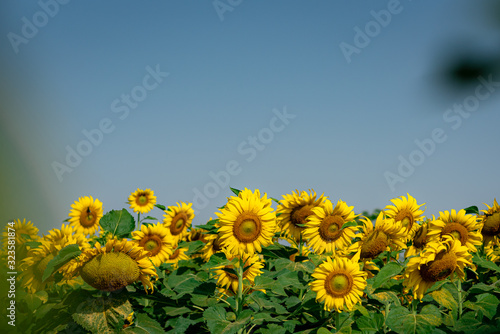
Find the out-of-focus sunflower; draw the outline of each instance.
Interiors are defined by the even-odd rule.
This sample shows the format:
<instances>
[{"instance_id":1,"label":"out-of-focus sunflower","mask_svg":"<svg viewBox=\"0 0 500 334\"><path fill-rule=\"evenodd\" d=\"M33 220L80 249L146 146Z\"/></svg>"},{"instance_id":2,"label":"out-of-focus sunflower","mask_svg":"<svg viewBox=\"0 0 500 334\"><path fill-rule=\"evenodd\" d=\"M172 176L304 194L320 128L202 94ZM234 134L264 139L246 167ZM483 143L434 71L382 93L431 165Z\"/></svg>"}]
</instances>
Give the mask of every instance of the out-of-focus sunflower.
<instances>
[{"instance_id":1,"label":"out-of-focus sunflower","mask_svg":"<svg viewBox=\"0 0 500 334\"><path fill-rule=\"evenodd\" d=\"M207 234L205 234L206 230L199 228L192 228L186 237L186 241L190 242L193 241L201 241L204 243L208 242L207 241Z\"/></svg>"},{"instance_id":2,"label":"out-of-focus sunflower","mask_svg":"<svg viewBox=\"0 0 500 334\"><path fill-rule=\"evenodd\" d=\"M253 254L262 250L262 248L272 244L272 239L277 228L276 223L276 217L271 205L271 199L267 199L267 193L260 197L260 192L257 188L254 193L246 189L239 193L238 197L233 196L229 198L227 203L220 211L215 213L219 218L219 232L221 246L226 248L229 253L233 255L241 255L245 253Z\"/></svg>"},{"instance_id":3,"label":"out-of-focus sunflower","mask_svg":"<svg viewBox=\"0 0 500 334\"><path fill-rule=\"evenodd\" d=\"M488 208L488 210L480 210L484 213L478 217L482 225L481 233L483 237L484 243L486 246L492 241L494 237L500 237L500 207L495 198L492 206L490 207L488 204L484 203Z\"/></svg>"},{"instance_id":4,"label":"out-of-focus sunflower","mask_svg":"<svg viewBox=\"0 0 500 334\"><path fill-rule=\"evenodd\" d=\"M155 266L159 266L166 261L173 252L173 248L169 238L170 235L168 230L161 222L156 224L146 225L141 225L141 230L132 232L132 241L136 243L146 251L150 253L149 257Z\"/></svg>"},{"instance_id":5,"label":"out-of-focus sunflower","mask_svg":"<svg viewBox=\"0 0 500 334\"><path fill-rule=\"evenodd\" d=\"M344 257L336 257L334 258L328 257L326 261L319 265L311 276L315 279L310 284L312 290L317 293L316 299L319 303L325 301L324 308L327 311L334 309L338 312L345 310L351 311L355 305L361 301L361 297L366 286L366 273L360 270L358 262L349 259Z\"/></svg>"},{"instance_id":6,"label":"out-of-focus sunflower","mask_svg":"<svg viewBox=\"0 0 500 334\"><path fill-rule=\"evenodd\" d=\"M69 245L75 244L79 245L80 249L85 249L90 247L86 239L80 234L74 235L65 235L57 240L52 242L52 235L49 234L39 241L41 244L29 251L25 259L22 260L20 264L20 268L22 272L20 276L21 286L25 287L30 293L35 293L48 287L56 283L60 285L63 284L72 286L77 283L77 279L64 278L60 281L56 282L53 275L46 280L42 281L43 275L48 264L58 253L63 248ZM57 271L63 274L67 268L67 264ZM63 230L68 228L63 225ZM61 234L61 232L58 233L53 231L54 233Z\"/></svg>"},{"instance_id":7,"label":"out-of-focus sunflower","mask_svg":"<svg viewBox=\"0 0 500 334\"><path fill-rule=\"evenodd\" d=\"M157 199L155 195L153 190L149 189L150 188L143 190L138 188L135 192L131 193L128 199L128 203L130 207L134 212L138 212L142 214L149 212L153 209Z\"/></svg>"},{"instance_id":8,"label":"out-of-focus sunflower","mask_svg":"<svg viewBox=\"0 0 500 334\"><path fill-rule=\"evenodd\" d=\"M186 253L187 250L188 252L188 248L182 247L180 248L178 247L173 250L172 256L171 254L168 259L165 263L172 263L173 265L173 269L179 268L178 267L178 265L179 261L184 260L189 260L190 258Z\"/></svg>"},{"instance_id":9,"label":"out-of-focus sunflower","mask_svg":"<svg viewBox=\"0 0 500 334\"><path fill-rule=\"evenodd\" d=\"M312 209L322 204L326 198L322 193L318 199L315 190L310 190L310 194L303 190L299 195L298 189L290 194L282 195L283 200L280 200L276 212L278 224L282 231L297 242L300 242L305 225L308 217L312 215L313 213Z\"/></svg>"},{"instance_id":10,"label":"out-of-focus sunflower","mask_svg":"<svg viewBox=\"0 0 500 334\"><path fill-rule=\"evenodd\" d=\"M356 216L353 210L353 206L349 207L345 202L339 200L334 208L332 202L327 199L321 205L312 209L313 214L308 217L305 228L303 232L303 236L309 245L316 254L330 253L334 254L336 249L341 249L350 245L351 241L354 237L357 230L356 226L347 227L342 229L343 224L353 220Z\"/></svg>"},{"instance_id":11,"label":"out-of-focus sunflower","mask_svg":"<svg viewBox=\"0 0 500 334\"><path fill-rule=\"evenodd\" d=\"M204 247L200 250L200 252L204 261L207 262L209 261L212 255L223 251L224 249L221 244L220 236L217 234L208 234L206 236L205 235L206 243Z\"/></svg>"},{"instance_id":12,"label":"out-of-focus sunflower","mask_svg":"<svg viewBox=\"0 0 500 334\"><path fill-rule=\"evenodd\" d=\"M472 256L468 251L467 246L461 244L459 240L446 235L442 241L432 241L427 244L425 249L417 256L410 259L405 271L403 284L407 293L412 288L413 298L422 300L425 293L433 284L446 278L455 273L459 279L464 280L465 276L464 269L466 265L472 265Z\"/></svg>"},{"instance_id":13,"label":"out-of-focus sunflower","mask_svg":"<svg viewBox=\"0 0 500 334\"><path fill-rule=\"evenodd\" d=\"M418 205L416 199L411 196L412 195L407 194L408 198L401 196L401 198L395 198L390 201L395 205L387 205L384 210L387 218L393 218L396 223L400 223L406 230L407 236L408 234L408 239L412 238L418 228L416 222L421 221L425 218L423 215L424 211L420 209L425 203Z\"/></svg>"},{"instance_id":14,"label":"out-of-focus sunflower","mask_svg":"<svg viewBox=\"0 0 500 334\"><path fill-rule=\"evenodd\" d=\"M97 199L93 200L92 196L86 196L84 197L80 197L78 201L71 205L72 209L69 214L70 219L69 220L71 226L75 227L77 233L82 233L86 235L90 235L95 233L99 227L99 222L103 214L103 207L102 202Z\"/></svg>"},{"instance_id":15,"label":"out-of-focus sunflower","mask_svg":"<svg viewBox=\"0 0 500 334\"><path fill-rule=\"evenodd\" d=\"M406 229L400 224L395 223L393 219L384 217L384 212L381 211L376 220L374 227L372 221L365 217L363 217L359 220L363 223L361 233L355 235L361 239L353 244L349 247L349 252L357 252L360 248L360 258L363 260L375 258L384 251L392 251L404 249L406 248L405 239L406 241Z\"/></svg>"},{"instance_id":16,"label":"out-of-focus sunflower","mask_svg":"<svg viewBox=\"0 0 500 334\"><path fill-rule=\"evenodd\" d=\"M29 220L26 224L26 219L21 220L17 219L12 222L14 222L14 226L6 225L2 234L2 242L4 246L7 245L7 241L9 236L8 232L10 227L10 231L14 230L15 235L16 247L20 246L22 244L27 241L36 241L40 239L38 235L39 229ZM27 235L27 238L22 235Z\"/></svg>"},{"instance_id":17,"label":"out-of-focus sunflower","mask_svg":"<svg viewBox=\"0 0 500 334\"><path fill-rule=\"evenodd\" d=\"M214 268L215 277L217 280L217 285L221 288L225 290L227 294L232 295L237 294L238 290L238 279L237 275L228 271L231 270L237 271L240 266L240 261L237 261L234 265L230 265L217 267ZM249 286L243 286L243 290L252 286L256 277L263 273L261 270L264 266L264 261L259 258L258 254L243 254L242 258L243 268L249 267L243 272L243 280L248 280L251 285ZM227 260L231 260L235 258L232 254L226 253ZM239 259L239 256L235 257Z\"/></svg>"},{"instance_id":18,"label":"out-of-focus sunflower","mask_svg":"<svg viewBox=\"0 0 500 334\"><path fill-rule=\"evenodd\" d=\"M85 249L79 257L71 265L71 269L66 270L66 276L71 277L79 274L85 282L97 289L103 291L115 291L140 280L142 283L147 294L149 288L153 291L154 287L151 281L151 277L158 277L154 267L148 256L150 254L136 243L125 239L117 240L112 239L102 246L98 241L93 248Z\"/></svg>"},{"instance_id":19,"label":"out-of-focus sunflower","mask_svg":"<svg viewBox=\"0 0 500 334\"><path fill-rule=\"evenodd\" d=\"M490 261L495 262L499 261L500 259L500 239L497 237L493 237L492 241L491 239L486 245L485 243L484 250L486 255Z\"/></svg>"},{"instance_id":20,"label":"out-of-focus sunflower","mask_svg":"<svg viewBox=\"0 0 500 334\"><path fill-rule=\"evenodd\" d=\"M478 246L480 246L482 242L482 236L480 230L481 224L477 222L477 216L470 214L466 214L466 210L461 210L457 212L455 210L451 210L451 212L447 211L441 212L438 218L430 222L429 225L428 234L429 240L438 241L446 235L450 235L461 241L462 245L466 245L470 252L476 252Z\"/></svg>"},{"instance_id":21,"label":"out-of-focus sunflower","mask_svg":"<svg viewBox=\"0 0 500 334\"><path fill-rule=\"evenodd\" d=\"M194 217L194 211L191 207L192 203L187 204L183 202L177 204L176 202L177 206L169 206L165 212L163 221L166 228L168 228L172 239L172 244L176 245L183 239L188 235L188 228L191 227L191 224Z\"/></svg>"},{"instance_id":22,"label":"out-of-focus sunflower","mask_svg":"<svg viewBox=\"0 0 500 334\"><path fill-rule=\"evenodd\" d=\"M415 224L417 227L416 231L413 237L412 238L412 243L408 248L405 253L406 258L411 256L416 255L424 249L426 245L429 240L428 235L427 236L429 222L430 220L424 222L420 225Z\"/></svg>"}]
</instances>

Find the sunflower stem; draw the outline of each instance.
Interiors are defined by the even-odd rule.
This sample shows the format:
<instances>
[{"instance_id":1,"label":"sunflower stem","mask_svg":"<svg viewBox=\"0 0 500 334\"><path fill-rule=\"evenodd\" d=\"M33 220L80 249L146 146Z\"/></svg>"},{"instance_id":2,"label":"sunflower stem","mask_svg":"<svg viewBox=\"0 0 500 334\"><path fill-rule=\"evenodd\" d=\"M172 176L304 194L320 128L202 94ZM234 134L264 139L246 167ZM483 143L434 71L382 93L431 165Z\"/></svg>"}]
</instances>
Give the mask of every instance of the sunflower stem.
<instances>
[{"instance_id":1,"label":"sunflower stem","mask_svg":"<svg viewBox=\"0 0 500 334\"><path fill-rule=\"evenodd\" d=\"M238 316L240 313L242 309L243 297L243 272L244 264L242 259L240 256L239 263L239 267L237 268L238 284L238 293L236 303L236 315Z\"/></svg>"},{"instance_id":2,"label":"sunflower stem","mask_svg":"<svg viewBox=\"0 0 500 334\"><path fill-rule=\"evenodd\" d=\"M140 217L140 212L138 212L137 225L139 231L141 226Z\"/></svg>"},{"instance_id":3,"label":"sunflower stem","mask_svg":"<svg viewBox=\"0 0 500 334\"><path fill-rule=\"evenodd\" d=\"M335 310L336 315L335 316L335 325L337 333L339 331L341 327L340 318L340 312L336 311Z\"/></svg>"},{"instance_id":4,"label":"sunflower stem","mask_svg":"<svg viewBox=\"0 0 500 334\"><path fill-rule=\"evenodd\" d=\"M299 254L297 255L302 256L302 249L303 245L302 238L302 234L300 231L299 240Z\"/></svg>"},{"instance_id":5,"label":"sunflower stem","mask_svg":"<svg viewBox=\"0 0 500 334\"><path fill-rule=\"evenodd\" d=\"M459 278L458 280L457 290L458 294L458 304L459 308L458 313L458 319L460 319L462 314L463 309L462 308L462 292L461 281Z\"/></svg>"}]
</instances>

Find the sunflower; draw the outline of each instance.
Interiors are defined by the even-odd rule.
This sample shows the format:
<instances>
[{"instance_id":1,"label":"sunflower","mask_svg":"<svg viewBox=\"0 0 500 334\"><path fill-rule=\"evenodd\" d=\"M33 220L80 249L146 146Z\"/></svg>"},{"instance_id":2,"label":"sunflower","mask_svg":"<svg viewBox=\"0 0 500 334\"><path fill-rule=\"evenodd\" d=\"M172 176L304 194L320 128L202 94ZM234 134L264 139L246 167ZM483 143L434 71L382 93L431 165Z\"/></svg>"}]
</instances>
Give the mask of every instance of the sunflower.
<instances>
[{"instance_id":1,"label":"sunflower","mask_svg":"<svg viewBox=\"0 0 500 334\"><path fill-rule=\"evenodd\" d=\"M351 245L348 250L350 252L356 252L361 249L360 256L362 260L375 258L384 251L405 249L406 245L404 241L406 237L406 229L400 224L395 223L393 219L384 217L384 211L381 211L376 220L374 227L373 224L368 218L364 217L360 219L363 224L361 233L356 236L360 238L360 240Z\"/></svg>"},{"instance_id":2,"label":"sunflower","mask_svg":"<svg viewBox=\"0 0 500 334\"><path fill-rule=\"evenodd\" d=\"M6 225L2 234L2 242L5 247L9 238L9 231L14 230L15 236L16 248L22 244L27 241L36 241L40 239L38 235L39 229L29 220L27 224L25 218L21 223L20 219L13 220L14 226ZM26 238L24 235L29 236Z\"/></svg>"},{"instance_id":3,"label":"sunflower","mask_svg":"<svg viewBox=\"0 0 500 334\"><path fill-rule=\"evenodd\" d=\"M391 202L395 205L387 205L385 209L384 208L385 213L388 218L393 218L396 223L399 223L406 228L409 240L413 236L418 228L416 222L421 221L424 219L423 215L424 211L420 209L425 203L418 205L416 199L411 196L407 193L408 199L401 195L401 199L399 198L392 199Z\"/></svg>"},{"instance_id":4,"label":"sunflower","mask_svg":"<svg viewBox=\"0 0 500 334\"><path fill-rule=\"evenodd\" d=\"M322 204L326 198L323 194L316 200L317 195L314 190L310 190L310 194L303 190L299 195L298 189L290 194L282 195L283 199L278 206L276 211L277 217L277 221L282 231L287 234L298 242L302 240L301 234L303 232L307 217L311 216L313 213L312 209Z\"/></svg>"},{"instance_id":5,"label":"sunflower","mask_svg":"<svg viewBox=\"0 0 500 334\"><path fill-rule=\"evenodd\" d=\"M480 210L485 214L478 216L483 226L481 232L484 240L484 244L487 245L492 241L495 236L497 237L500 236L500 207L495 198L494 202L491 208L488 204L484 203L488 208L488 210Z\"/></svg>"},{"instance_id":6,"label":"sunflower","mask_svg":"<svg viewBox=\"0 0 500 334\"><path fill-rule=\"evenodd\" d=\"M271 207L271 199L267 199L267 193L260 197L260 192L257 188L254 193L245 188L237 197L233 196L229 198L227 203L220 211L215 213L219 218L219 227L218 231L220 238L221 247L227 247L228 252L233 255L241 255L245 253L253 254L261 251L263 247L270 245L276 229L276 218L275 213Z\"/></svg>"},{"instance_id":7,"label":"sunflower","mask_svg":"<svg viewBox=\"0 0 500 334\"><path fill-rule=\"evenodd\" d=\"M148 188L144 190L138 188L135 192L131 193L128 199L128 204L130 204L130 208L135 212L138 212L143 214L151 211L156 203L156 196L154 195L154 191Z\"/></svg>"},{"instance_id":8,"label":"sunflower","mask_svg":"<svg viewBox=\"0 0 500 334\"><path fill-rule=\"evenodd\" d=\"M158 224L144 225L141 226L141 231L136 231L132 232L132 241L136 243L146 251L150 253L149 258L155 266L159 266L168 259L173 252L172 246L169 239L169 231L162 223L156 223Z\"/></svg>"},{"instance_id":9,"label":"sunflower","mask_svg":"<svg viewBox=\"0 0 500 334\"><path fill-rule=\"evenodd\" d=\"M204 261L207 262L209 261L212 255L223 251L224 247L221 246L221 242L220 237L218 234L209 234L205 236L206 242L205 246L200 250L200 252Z\"/></svg>"},{"instance_id":10,"label":"sunflower","mask_svg":"<svg viewBox=\"0 0 500 334\"><path fill-rule=\"evenodd\" d=\"M405 255L405 259L411 256L416 255L423 250L429 240L428 235L428 228L430 220L428 220L419 225L415 224L417 227L416 231L412 239L412 243L410 247L406 250ZM433 219L434 221L434 216Z\"/></svg>"},{"instance_id":11,"label":"sunflower","mask_svg":"<svg viewBox=\"0 0 500 334\"><path fill-rule=\"evenodd\" d=\"M497 237L493 237L492 241L491 239L486 245L485 243L484 250L486 255L489 260L493 262L497 262L500 258L500 239Z\"/></svg>"},{"instance_id":12,"label":"sunflower","mask_svg":"<svg viewBox=\"0 0 500 334\"><path fill-rule=\"evenodd\" d=\"M472 252L476 252L478 246L480 246L482 242L482 236L480 230L481 224L477 222L477 218L475 215L467 214L463 209L457 212L455 210L440 212L438 219L432 220L429 225L428 236L431 241L439 241L444 235L450 235L456 238Z\"/></svg>"},{"instance_id":13,"label":"sunflower","mask_svg":"<svg viewBox=\"0 0 500 334\"><path fill-rule=\"evenodd\" d=\"M87 196L83 197L80 197L78 201L71 205L72 209L69 214L70 218L69 221L71 226L75 227L77 233L82 233L86 235L94 234L97 230L99 226L99 222L103 214L102 202L97 199L93 200L92 196Z\"/></svg>"},{"instance_id":14,"label":"sunflower","mask_svg":"<svg viewBox=\"0 0 500 334\"><path fill-rule=\"evenodd\" d=\"M405 292L407 293L411 287L414 298L422 300L424 294L434 283L445 279L455 273L463 281L465 277L464 267L467 265L472 265L472 256L468 251L468 247L462 244L454 238L446 235L442 241L432 241L427 244L425 250L417 256L410 259L406 268L404 275L404 280Z\"/></svg>"},{"instance_id":15,"label":"sunflower","mask_svg":"<svg viewBox=\"0 0 500 334\"><path fill-rule=\"evenodd\" d=\"M353 211L353 206L349 207L345 202L339 200L334 208L332 202L327 199L322 205L312 209L313 214L308 217L305 228L303 232L303 236L307 241L307 243L313 250L316 254L330 253L334 254L336 249L340 249L350 245L351 241L354 237L357 230L357 226L348 227L342 229L343 224L353 220L356 216Z\"/></svg>"},{"instance_id":16,"label":"sunflower","mask_svg":"<svg viewBox=\"0 0 500 334\"><path fill-rule=\"evenodd\" d=\"M237 294L238 290L238 278L236 274L230 271L236 271L240 266L240 261L238 261L233 265L214 267L215 276L218 286L230 294ZM248 268L243 273L243 280L247 280L251 285L249 286L244 284L243 289L249 288L253 285L255 277L259 276L262 272L261 270L264 266L264 261L259 258L258 254L243 254L242 256L243 268ZM226 252L227 259L231 261L235 258L234 256ZM239 255L235 257L239 258Z\"/></svg>"},{"instance_id":17,"label":"sunflower","mask_svg":"<svg viewBox=\"0 0 500 334\"><path fill-rule=\"evenodd\" d=\"M72 286L78 281L67 277L61 281L56 282L54 275L43 281L42 280L43 275L48 264L58 253L63 248L69 245L75 244L79 245L80 249L84 249L90 247L86 239L80 235L75 236L71 235L66 235L55 242L51 238L51 234L38 241L41 243L37 247L30 250L27 255L26 258L21 261L20 266L22 272L20 276L21 282L21 286L25 287L30 293L34 293L54 284L62 285L64 284ZM66 264L57 271L63 274L67 268Z\"/></svg>"},{"instance_id":18,"label":"sunflower","mask_svg":"<svg viewBox=\"0 0 500 334\"><path fill-rule=\"evenodd\" d=\"M170 236L172 244L175 245L177 244L188 235L188 228L191 227L191 224L194 217L194 211L191 207L192 203L187 204L183 202L180 203L176 202L177 206L169 206L165 212L163 221L165 226L169 229Z\"/></svg>"},{"instance_id":19,"label":"sunflower","mask_svg":"<svg viewBox=\"0 0 500 334\"><path fill-rule=\"evenodd\" d=\"M188 252L188 248L181 248L177 247L169 257L167 261L164 262L167 263L172 263L173 265L173 269L179 268L178 267L178 265L179 261L184 260L189 260L190 258L186 253L187 250Z\"/></svg>"},{"instance_id":20,"label":"sunflower","mask_svg":"<svg viewBox=\"0 0 500 334\"><path fill-rule=\"evenodd\" d=\"M366 286L366 273L360 270L358 262L349 259L344 257L337 257L333 258L329 257L324 262L317 267L312 275L314 279L310 284L312 290L317 292L316 301L321 302L325 301L324 308L327 311L334 309L338 312L345 310L351 311L355 305L361 301L361 297Z\"/></svg>"},{"instance_id":21,"label":"sunflower","mask_svg":"<svg viewBox=\"0 0 500 334\"><path fill-rule=\"evenodd\" d=\"M97 242L92 249L85 249L72 266L71 269L66 271L66 276L80 275L84 281L96 289L104 291L114 291L120 289L137 281L140 279L146 292L148 288L152 290L154 289L153 285L151 281L151 277L158 277L154 267L148 257L150 253L137 245L137 243L125 239L121 240L109 240L104 246Z\"/></svg>"}]
</instances>

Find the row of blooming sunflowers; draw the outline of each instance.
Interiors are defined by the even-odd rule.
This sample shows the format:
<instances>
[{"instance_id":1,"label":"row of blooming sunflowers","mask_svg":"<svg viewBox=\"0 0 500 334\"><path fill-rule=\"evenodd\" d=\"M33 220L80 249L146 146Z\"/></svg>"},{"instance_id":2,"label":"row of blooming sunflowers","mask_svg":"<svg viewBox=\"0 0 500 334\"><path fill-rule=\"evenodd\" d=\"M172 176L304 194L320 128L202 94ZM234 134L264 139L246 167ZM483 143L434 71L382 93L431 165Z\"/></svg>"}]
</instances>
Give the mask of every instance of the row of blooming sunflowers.
<instances>
[{"instance_id":1,"label":"row of blooming sunflowers","mask_svg":"<svg viewBox=\"0 0 500 334\"><path fill-rule=\"evenodd\" d=\"M408 194L394 199L380 212L356 214L353 207L341 200L335 203L313 191L295 191L278 200L248 189L231 189L234 193L206 224L193 227L194 212L190 204L182 203L166 207L158 203L153 191L138 189L128 197L129 209L113 210L103 215L103 204L90 196L80 198L72 206L65 224L40 237L37 228L30 222L17 220L8 224L3 234L2 263L9 262L8 240L15 238L16 265L20 274L17 278L17 329L29 333L165 333L362 333L494 333L500 331L500 279L500 268L495 264L500 258L500 207L497 202L481 211L475 206L460 210L441 211L438 216L424 216L424 205ZM156 209L163 213L162 221L150 216Z\"/></svg>"}]
</instances>

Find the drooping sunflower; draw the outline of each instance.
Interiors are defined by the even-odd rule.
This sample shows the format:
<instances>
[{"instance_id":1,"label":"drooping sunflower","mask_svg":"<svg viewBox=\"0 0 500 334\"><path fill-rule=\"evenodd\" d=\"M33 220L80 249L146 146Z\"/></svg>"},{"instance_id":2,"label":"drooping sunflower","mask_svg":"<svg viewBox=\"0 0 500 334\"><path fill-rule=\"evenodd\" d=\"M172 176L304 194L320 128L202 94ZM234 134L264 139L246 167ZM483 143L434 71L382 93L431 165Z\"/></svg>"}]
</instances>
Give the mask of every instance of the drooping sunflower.
<instances>
[{"instance_id":1,"label":"drooping sunflower","mask_svg":"<svg viewBox=\"0 0 500 334\"><path fill-rule=\"evenodd\" d=\"M97 289L103 291L115 291L140 280L142 283L146 292L150 289L155 289L150 279L158 277L154 267L148 256L149 252L140 247L134 242L125 239L121 240L112 239L102 246L98 241L93 248L85 249L79 257L72 264L71 269L66 271L66 275L70 277L76 275L80 275L85 282Z\"/></svg>"},{"instance_id":2,"label":"drooping sunflower","mask_svg":"<svg viewBox=\"0 0 500 334\"><path fill-rule=\"evenodd\" d=\"M238 278L235 274L224 269L238 270L240 263L239 261L233 265L214 267L215 278L217 279L217 284L220 288L224 289L226 293L230 295L237 294L238 290ZM249 267L243 272L243 280L248 280L251 285L249 286L243 286L243 290L252 286L256 277L263 273L261 270L264 266L264 261L259 258L258 254L243 254L242 256L243 268ZM234 256L226 252L226 256L229 261L235 258ZM239 259L239 256L235 257Z\"/></svg>"},{"instance_id":3,"label":"drooping sunflower","mask_svg":"<svg viewBox=\"0 0 500 334\"><path fill-rule=\"evenodd\" d=\"M178 267L178 265L179 261L184 260L189 260L190 258L186 253L187 250L188 252L188 248L182 247L180 248L178 247L173 250L173 252L165 263L172 263L173 265L173 269L179 268Z\"/></svg>"},{"instance_id":4,"label":"drooping sunflower","mask_svg":"<svg viewBox=\"0 0 500 334\"><path fill-rule=\"evenodd\" d=\"M349 247L349 252L356 252L361 249L360 258L363 260L375 258L384 251L405 249L406 229L400 224L395 223L393 219L384 217L384 211L381 211L376 219L375 226L373 225L372 221L365 217L363 217L359 220L364 224L361 227L361 233L355 235L361 239L353 244Z\"/></svg>"},{"instance_id":5,"label":"drooping sunflower","mask_svg":"<svg viewBox=\"0 0 500 334\"><path fill-rule=\"evenodd\" d=\"M421 221L425 218L423 215L424 211L420 209L425 203L418 205L416 199L407 193L408 198L401 196L401 198L395 198L390 201L395 205L387 205L384 210L387 217L389 218L393 218L396 223L399 223L406 228L408 239L412 238L418 228L416 222Z\"/></svg>"},{"instance_id":6,"label":"drooping sunflower","mask_svg":"<svg viewBox=\"0 0 500 334\"><path fill-rule=\"evenodd\" d=\"M491 239L486 245L485 243L484 250L486 255L489 260L493 262L496 262L500 260L500 239L497 237L493 237L492 241Z\"/></svg>"},{"instance_id":7,"label":"drooping sunflower","mask_svg":"<svg viewBox=\"0 0 500 334\"><path fill-rule=\"evenodd\" d=\"M135 192L131 193L128 199L128 204L130 204L130 208L135 212L138 212L142 214L149 212L153 209L157 199L155 195L154 196L154 191L148 188L144 190L138 188Z\"/></svg>"},{"instance_id":8,"label":"drooping sunflower","mask_svg":"<svg viewBox=\"0 0 500 334\"><path fill-rule=\"evenodd\" d=\"M212 255L223 251L224 249L221 244L220 236L217 234L208 234L206 236L205 235L206 243L204 247L200 250L200 252L204 261L207 262L209 261Z\"/></svg>"},{"instance_id":9,"label":"drooping sunflower","mask_svg":"<svg viewBox=\"0 0 500 334\"><path fill-rule=\"evenodd\" d=\"M141 225L141 230L132 232L132 241L136 243L146 251L150 253L149 258L155 266L159 266L166 261L173 252L173 245L171 244L169 239L170 235L168 230L161 222L156 224L146 225Z\"/></svg>"},{"instance_id":10,"label":"drooping sunflower","mask_svg":"<svg viewBox=\"0 0 500 334\"><path fill-rule=\"evenodd\" d=\"M361 297L366 286L366 273L360 270L358 262L349 259L344 257L336 257L334 258L328 257L326 261L319 265L311 276L316 279L310 283L311 289L317 293L316 301L321 302L325 301L324 308L327 311L334 309L338 312L345 310L351 311L354 306L361 301Z\"/></svg>"},{"instance_id":11,"label":"drooping sunflower","mask_svg":"<svg viewBox=\"0 0 500 334\"><path fill-rule=\"evenodd\" d=\"M485 246L486 246L492 241L494 237L500 237L500 206L497 202L495 197L492 207L491 208L488 204L484 203L488 208L488 210L481 210L484 214L479 216L480 221L482 225L481 235L482 234Z\"/></svg>"},{"instance_id":12,"label":"drooping sunflower","mask_svg":"<svg viewBox=\"0 0 500 334\"><path fill-rule=\"evenodd\" d=\"M238 197L233 196L229 198L227 203L220 211L215 213L219 218L219 227L218 231L220 238L220 243L222 247L226 247L228 252L233 255L241 255L245 253L253 254L262 250L262 247L272 244L272 239L277 228L276 221L276 216L271 205L271 199L268 199L266 193L261 197L258 188L254 192L248 191L245 187L245 190L239 193Z\"/></svg>"},{"instance_id":13,"label":"drooping sunflower","mask_svg":"<svg viewBox=\"0 0 500 334\"><path fill-rule=\"evenodd\" d=\"M188 235L188 228L191 227L191 224L194 217L194 211L191 207L192 203L187 204L183 202L180 203L176 202L177 206L169 206L165 212L163 221L166 228L168 227L172 242L173 246L177 244Z\"/></svg>"},{"instance_id":14,"label":"drooping sunflower","mask_svg":"<svg viewBox=\"0 0 500 334\"><path fill-rule=\"evenodd\" d=\"M412 239L412 244L408 248L405 253L405 258L416 255L424 249L426 245L429 240L427 233L430 219L420 225L414 224L418 226L417 227L416 231Z\"/></svg>"},{"instance_id":15,"label":"drooping sunflower","mask_svg":"<svg viewBox=\"0 0 500 334\"><path fill-rule=\"evenodd\" d=\"M308 246L310 246L316 254L330 253L334 254L336 249L341 249L350 245L351 241L354 237L357 230L356 226L347 227L342 229L343 224L350 221L353 221L356 216L353 210L353 206L349 207L344 201L339 200L334 208L330 200L326 199L323 204L312 209L313 214L308 217L305 228L303 232L303 236L307 242Z\"/></svg>"},{"instance_id":16,"label":"drooping sunflower","mask_svg":"<svg viewBox=\"0 0 500 334\"><path fill-rule=\"evenodd\" d=\"M86 235L90 235L95 233L98 229L100 220L103 215L103 211L102 202L97 199L93 200L92 196L86 196L84 197L80 197L78 201L71 205L72 209L69 214L70 219L69 220L71 226L75 227L77 233L82 233Z\"/></svg>"},{"instance_id":17,"label":"drooping sunflower","mask_svg":"<svg viewBox=\"0 0 500 334\"><path fill-rule=\"evenodd\" d=\"M53 275L43 282L42 280L45 270L48 264L58 253L61 249L69 245L75 244L79 245L80 249L84 249L90 247L86 239L80 235L75 236L71 235L66 235L55 242L52 239L50 234L39 240L40 244L36 248L30 249L25 259L22 260L20 264L20 268L22 272L20 276L21 282L21 286L25 287L30 293L34 293L54 284L55 283L60 284L73 285L78 281L70 278L66 278L60 281L55 281L54 275ZM64 273L66 269L66 266L62 266L57 272Z\"/></svg>"},{"instance_id":18,"label":"drooping sunflower","mask_svg":"<svg viewBox=\"0 0 500 334\"><path fill-rule=\"evenodd\" d=\"M472 265L472 256L468 251L468 247L461 244L459 240L446 235L442 241L432 241L427 244L425 249L417 256L410 259L405 270L403 284L407 293L412 288L413 298L422 300L425 293L433 284L446 278L455 273L459 279L464 280L465 276L464 269L466 265Z\"/></svg>"},{"instance_id":19,"label":"drooping sunflower","mask_svg":"<svg viewBox=\"0 0 500 334\"><path fill-rule=\"evenodd\" d=\"M303 191L299 194L298 190L294 191L290 194L282 195L283 199L278 206L276 212L278 225L284 233L296 240L296 242L300 242L305 225L307 221L306 219L313 214L312 209L322 204L326 198L322 193L318 199L315 191L311 189L309 194L305 191Z\"/></svg>"},{"instance_id":20,"label":"drooping sunflower","mask_svg":"<svg viewBox=\"0 0 500 334\"><path fill-rule=\"evenodd\" d=\"M438 219L432 220L429 224L428 234L429 240L438 241L445 235L450 235L456 238L472 252L476 252L478 246L480 246L482 242L482 236L480 231L481 225L477 220L477 216L470 214L466 214L466 211L462 209L457 213L455 210L440 212Z\"/></svg>"}]
</instances>

